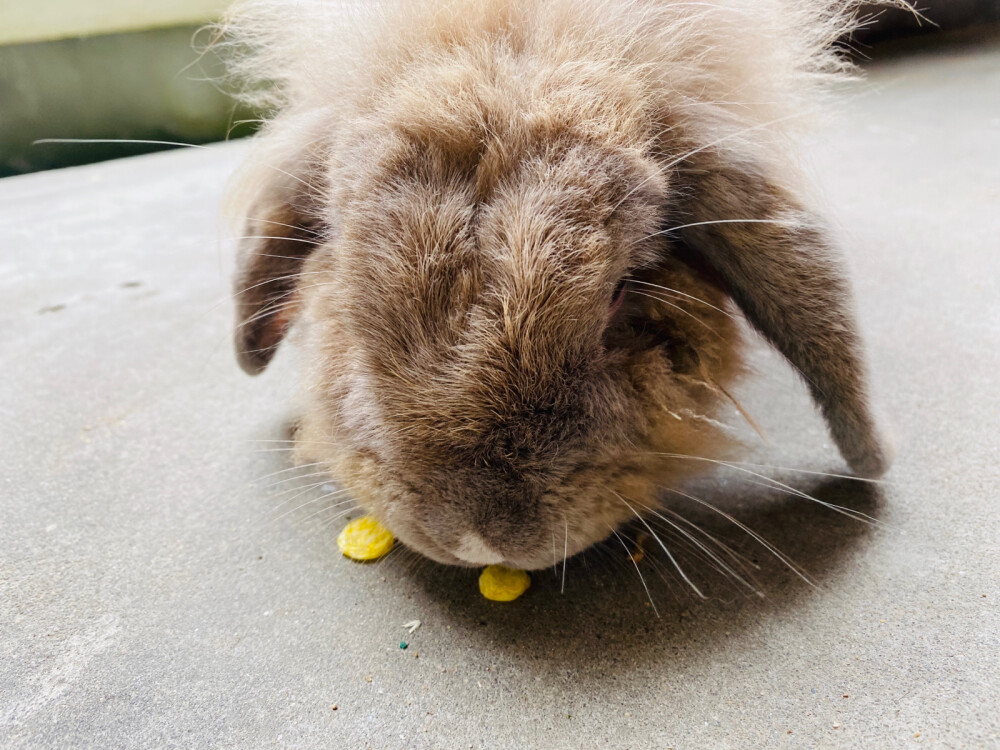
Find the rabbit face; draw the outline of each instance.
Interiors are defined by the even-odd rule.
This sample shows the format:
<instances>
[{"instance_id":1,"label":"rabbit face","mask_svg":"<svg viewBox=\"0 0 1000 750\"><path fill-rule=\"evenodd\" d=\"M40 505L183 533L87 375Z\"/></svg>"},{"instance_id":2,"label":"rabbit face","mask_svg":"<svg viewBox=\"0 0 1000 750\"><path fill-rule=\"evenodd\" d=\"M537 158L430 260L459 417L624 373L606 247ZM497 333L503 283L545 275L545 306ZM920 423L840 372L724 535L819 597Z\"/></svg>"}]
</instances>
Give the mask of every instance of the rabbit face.
<instances>
[{"instance_id":1,"label":"rabbit face","mask_svg":"<svg viewBox=\"0 0 1000 750\"><path fill-rule=\"evenodd\" d=\"M704 452L719 437L703 423L696 428L678 424L678 413L700 416L711 412L719 390L700 374L703 369L725 383L735 369L737 334L724 312L722 293L680 263L662 258L658 232L670 207L669 179L646 154L642 140L623 145L621 131L598 138L605 117L590 122L575 115L586 103L564 96L560 113L548 101L498 94L508 109L492 112L490 131L473 124L486 119L475 103L456 111L458 94L432 93L449 102L448 118L469 123L468 129L430 127L415 133L412 120L373 116L340 151L329 174L329 199L338 229L308 260L302 286L303 344L313 364L313 405L303 421L303 434L317 435L308 457L337 465L334 473L407 544L440 562L474 565L502 562L526 569L543 567L608 536L620 523L651 503L658 484L670 479L670 462L656 453Z\"/></svg>"}]
</instances>

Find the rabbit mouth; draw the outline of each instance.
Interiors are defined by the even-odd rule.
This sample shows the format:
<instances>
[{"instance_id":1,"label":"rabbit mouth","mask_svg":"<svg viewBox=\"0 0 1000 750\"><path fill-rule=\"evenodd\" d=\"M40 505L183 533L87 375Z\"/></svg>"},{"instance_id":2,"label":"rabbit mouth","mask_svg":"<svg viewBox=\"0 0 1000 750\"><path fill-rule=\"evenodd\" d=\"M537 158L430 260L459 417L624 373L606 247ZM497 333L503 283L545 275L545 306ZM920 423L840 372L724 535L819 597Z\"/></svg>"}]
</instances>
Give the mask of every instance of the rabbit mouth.
<instances>
[{"instance_id":1,"label":"rabbit mouth","mask_svg":"<svg viewBox=\"0 0 1000 750\"><path fill-rule=\"evenodd\" d=\"M504 562L504 555L499 552L487 543L480 535L470 532L461 537L454 553L456 557L473 565L496 565Z\"/></svg>"}]
</instances>

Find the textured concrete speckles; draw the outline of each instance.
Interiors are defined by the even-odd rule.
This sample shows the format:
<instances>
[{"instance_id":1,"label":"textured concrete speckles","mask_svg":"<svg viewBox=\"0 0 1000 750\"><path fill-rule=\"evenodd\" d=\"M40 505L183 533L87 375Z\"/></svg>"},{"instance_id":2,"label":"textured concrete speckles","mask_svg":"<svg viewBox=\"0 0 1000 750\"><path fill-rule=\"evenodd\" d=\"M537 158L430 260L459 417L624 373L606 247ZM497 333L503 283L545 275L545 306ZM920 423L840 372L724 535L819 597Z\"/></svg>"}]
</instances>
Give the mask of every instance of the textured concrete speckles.
<instances>
[{"instance_id":1,"label":"textured concrete speckles","mask_svg":"<svg viewBox=\"0 0 1000 750\"><path fill-rule=\"evenodd\" d=\"M756 597L690 560L685 562L712 595L705 603L683 588L662 558L642 567L660 616L656 618L633 568L610 548L568 562L566 593L560 596L562 570L536 572L530 592L512 606L486 602L476 593L475 572L444 569L400 552L375 565L352 565L335 551L340 507L301 506L317 496L296 489L322 477L294 479L281 444L294 411L295 358L286 350L260 379L243 377L229 352L228 277L232 245L220 243L216 207L227 174L245 153L243 146L165 154L0 182L0 361L5 363L0 418L0 745L16 747L108 746L421 748L864 747L1000 747L1000 684L994 667L1000 654L1000 541L996 517L1000 352L998 150L998 52L960 52L875 65L872 92L857 98L814 146L813 170L845 240L883 407L897 437L898 461L883 485L769 469L767 473L820 499L872 515L879 523L865 525L727 470L692 487L695 494L741 518L807 572L811 586L719 517L679 500L675 508L748 557L765 598ZM771 352L757 351L754 377L738 395L768 436L749 460L836 474L844 470L803 387ZM411 636L401 626L414 618L423 623Z\"/></svg>"}]
</instances>

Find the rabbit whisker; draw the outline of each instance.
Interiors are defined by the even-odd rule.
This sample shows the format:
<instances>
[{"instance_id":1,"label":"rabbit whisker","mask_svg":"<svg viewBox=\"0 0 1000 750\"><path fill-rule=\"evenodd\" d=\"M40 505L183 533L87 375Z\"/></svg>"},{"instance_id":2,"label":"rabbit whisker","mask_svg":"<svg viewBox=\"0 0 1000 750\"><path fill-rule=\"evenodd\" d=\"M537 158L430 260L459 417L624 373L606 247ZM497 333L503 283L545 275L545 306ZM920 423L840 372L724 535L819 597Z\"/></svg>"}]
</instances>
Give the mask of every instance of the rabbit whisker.
<instances>
[{"instance_id":1,"label":"rabbit whisker","mask_svg":"<svg viewBox=\"0 0 1000 750\"><path fill-rule=\"evenodd\" d=\"M713 328L695 315L681 307L659 296L647 293L637 290L626 290L626 293L636 294L665 304L675 309L691 318L697 322L719 338L723 337Z\"/></svg>"},{"instance_id":2,"label":"rabbit whisker","mask_svg":"<svg viewBox=\"0 0 1000 750\"><path fill-rule=\"evenodd\" d=\"M338 491L324 494L297 506L287 511L272 519L269 523L273 524L285 517L294 513L301 509L320 501L340 495L344 494L347 490L340 490Z\"/></svg>"},{"instance_id":3,"label":"rabbit whisker","mask_svg":"<svg viewBox=\"0 0 1000 750\"><path fill-rule=\"evenodd\" d=\"M675 166L697 154L724 142L783 122L810 114L809 109L777 118L755 125L742 128L703 145L692 149L673 159L636 185L613 207L612 212L618 208L637 191L650 181Z\"/></svg>"},{"instance_id":4,"label":"rabbit whisker","mask_svg":"<svg viewBox=\"0 0 1000 750\"><path fill-rule=\"evenodd\" d=\"M323 479L318 481L302 485L298 485L276 492L271 493L270 496L273 499L301 490L298 494L288 499L292 499L306 493L310 490L328 483L329 479Z\"/></svg>"},{"instance_id":5,"label":"rabbit whisker","mask_svg":"<svg viewBox=\"0 0 1000 750\"><path fill-rule=\"evenodd\" d=\"M620 500L640 521L647 529L663 550L672 564L684 580L699 597L703 599L707 598L695 584L690 579L678 563L674 556L642 515L629 503L619 493L612 491L612 494Z\"/></svg>"},{"instance_id":6,"label":"rabbit whisker","mask_svg":"<svg viewBox=\"0 0 1000 750\"><path fill-rule=\"evenodd\" d=\"M690 532L653 508L636 503L645 511L655 516L686 538L698 549L706 555L710 561L716 565L718 571L731 578L759 596L763 596L762 592L741 575L713 551L699 540Z\"/></svg>"},{"instance_id":7,"label":"rabbit whisker","mask_svg":"<svg viewBox=\"0 0 1000 750\"><path fill-rule=\"evenodd\" d=\"M562 580L560 593L564 594L566 577L568 542L568 520L564 518L565 533L564 542L564 554L563 559Z\"/></svg>"},{"instance_id":8,"label":"rabbit whisker","mask_svg":"<svg viewBox=\"0 0 1000 750\"><path fill-rule=\"evenodd\" d=\"M147 139L84 138L83 138L44 138L33 141L31 145L64 144L125 144L148 145L158 145L207 150L216 150L217 146L174 141ZM318 187L309 183L301 178L277 167L264 163L259 163L264 167L274 170L296 180L314 191L319 191Z\"/></svg>"},{"instance_id":9,"label":"rabbit whisker","mask_svg":"<svg viewBox=\"0 0 1000 750\"><path fill-rule=\"evenodd\" d=\"M730 460L726 462L735 466L751 466L757 468L765 468L777 470L831 478L836 478L874 484L892 484L887 480L863 477L834 473L816 471L790 467L741 461Z\"/></svg>"},{"instance_id":10,"label":"rabbit whisker","mask_svg":"<svg viewBox=\"0 0 1000 750\"><path fill-rule=\"evenodd\" d=\"M289 477L279 480L269 485L269 489L276 489L282 485L290 482L322 476L328 478L319 483L322 483L329 481L329 473L325 470L319 470L321 471L310 472L306 474ZM287 488L289 492L304 487L301 484L294 487Z\"/></svg>"},{"instance_id":11,"label":"rabbit whisker","mask_svg":"<svg viewBox=\"0 0 1000 750\"><path fill-rule=\"evenodd\" d=\"M817 585L805 572L790 559L758 533L728 513L706 501L691 494L670 487L661 487L667 491L682 496L718 514L739 528L760 544L791 571L809 585L816 587Z\"/></svg>"},{"instance_id":12,"label":"rabbit whisker","mask_svg":"<svg viewBox=\"0 0 1000 750\"><path fill-rule=\"evenodd\" d=\"M213 150L214 147L205 145L171 141L142 139L113 139L91 138L80 139L70 138L44 138L33 141L31 145L62 144L126 144L149 145L160 145L209 150Z\"/></svg>"},{"instance_id":13,"label":"rabbit whisker","mask_svg":"<svg viewBox=\"0 0 1000 750\"><path fill-rule=\"evenodd\" d=\"M280 281L299 278L306 275L324 275L325 272L317 271L310 272L304 271L291 274L283 275L269 278L263 281L235 292L232 296L237 297L265 285ZM217 303L212 309L214 309L229 300L227 298Z\"/></svg>"},{"instance_id":14,"label":"rabbit whisker","mask_svg":"<svg viewBox=\"0 0 1000 750\"><path fill-rule=\"evenodd\" d=\"M655 455L667 458L702 461L722 466L754 476L769 484L772 489L781 489L793 495L816 503L833 511L862 522L874 525L882 525L879 520L865 513L819 499L780 481L746 468L738 464L717 459L682 454L649 452L649 455Z\"/></svg>"},{"instance_id":15,"label":"rabbit whisker","mask_svg":"<svg viewBox=\"0 0 1000 750\"><path fill-rule=\"evenodd\" d=\"M722 224L745 223L771 224L782 226L789 226L789 222L784 220L754 219L722 219L720 220L711 220L695 222L672 227L650 234L637 241L640 242L658 236L670 234L685 229L700 226Z\"/></svg>"},{"instance_id":16,"label":"rabbit whisker","mask_svg":"<svg viewBox=\"0 0 1000 750\"><path fill-rule=\"evenodd\" d=\"M286 293L275 301L281 304L272 304L263 308L257 313L249 317L235 326L233 330L237 331L258 321L285 309L296 307L299 303L298 298L284 299L295 294L293 290Z\"/></svg>"},{"instance_id":17,"label":"rabbit whisker","mask_svg":"<svg viewBox=\"0 0 1000 750\"><path fill-rule=\"evenodd\" d=\"M284 236L254 235L243 235L241 236L235 236L226 238L227 241L256 240L276 240L284 242L298 242L313 245L317 244L318 240L307 238L300 238ZM288 259L297 260L301 260L301 258L291 257ZM270 256L273 257L285 257L283 256Z\"/></svg>"},{"instance_id":18,"label":"rabbit whisker","mask_svg":"<svg viewBox=\"0 0 1000 750\"><path fill-rule=\"evenodd\" d=\"M556 543L555 534L556 533L552 532L552 540L553 562L553 571L554 577L558 577L558 560L556 548Z\"/></svg>"},{"instance_id":19,"label":"rabbit whisker","mask_svg":"<svg viewBox=\"0 0 1000 750\"><path fill-rule=\"evenodd\" d=\"M308 233L320 237L322 236L320 232L303 225L295 225L255 216L238 216L228 215L224 218L231 219L237 219L247 221L253 221L270 224ZM299 260L299 258L292 257L291 259Z\"/></svg>"},{"instance_id":20,"label":"rabbit whisker","mask_svg":"<svg viewBox=\"0 0 1000 750\"><path fill-rule=\"evenodd\" d=\"M736 316L700 298L672 288L633 278L629 282L652 287L662 291L672 293L687 298L705 305L735 320L739 319Z\"/></svg>"},{"instance_id":21,"label":"rabbit whisker","mask_svg":"<svg viewBox=\"0 0 1000 750\"><path fill-rule=\"evenodd\" d=\"M321 514L328 513L331 509L340 508L351 503L352 507L342 511L330 519L325 519L325 524L327 527L340 518L350 513L354 508L353 504L354 502L352 498L340 502L329 505L303 518L299 523L304 525L309 520Z\"/></svg>"},{"instance_id":22,"label":"rabbit whisker","mask_svg":"<svg viewBox=\"0 0 1000 750\"><path fill-rule=\"evenodd\" d=\"M257 478L255 481L259 481L290 472L315 466L320 465L320 461L312 463L294 466L272 472ZM287 479L282 481L288 481Z\"/></svg>"},{"instance_id":23,"label":"rabbit whisker","mask_svg":"<svg viewBox=\"0 0 1000 750\"><path fill-rule=\"evenodd\" d=\"M307 441L296 439L256 439L249 442L268 443L290 443L295 445L300 444L310 444L331 446L335 446L338 444L327 441Z\"/></svg>"},{"instance_id":24,"label":"rabbit whisker","mask_svg":"<svg viewBox=\"0 0 1000 750\"><path fill-rule=\"evenodd\" d=\"M745 571L750 570L760 571L760 566L747 558L707 531L675 511L665 507L661 507L660 511L666 513L679 522L689 527L695 532L701 534L708 541L714 544L724 554L734 561L732 562Z\"/></svg>"},{"instance_id":25,"label":"rabbit whisker","mask_svg":"<svg viewBox=\"0 0 1000 750\"><path fill-rule=\"evenodd\" d=\"M637 561L629 551L627 546L617 530L609 525L612 533L618 540L621 544L626 554L626 557L632 562L639 577L648 599L656 617L659 618L660 616L657 609L643 575Z\"/></svg>"}]
</instances>

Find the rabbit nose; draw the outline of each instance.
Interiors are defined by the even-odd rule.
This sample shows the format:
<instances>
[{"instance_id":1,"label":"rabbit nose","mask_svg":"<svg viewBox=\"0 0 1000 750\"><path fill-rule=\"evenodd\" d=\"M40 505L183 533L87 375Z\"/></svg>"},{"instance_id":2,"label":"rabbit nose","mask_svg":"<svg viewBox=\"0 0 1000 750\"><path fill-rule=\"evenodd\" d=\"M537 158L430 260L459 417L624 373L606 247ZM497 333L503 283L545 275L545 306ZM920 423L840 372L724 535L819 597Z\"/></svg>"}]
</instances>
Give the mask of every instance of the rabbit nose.
<instances>
[{"instance_id":1,"label":"rabbit nose","mask_svg":"<svg viewBox=\"0 0 1000 750\"><path fill-rule=\"evenodd\" d=\"M459 546L468 554L477 557L477 561L495 557L499 559L486 563L491 564L503 559L513 551L533 542L538 532L539 510L539 496L524 486L510 487L494 487L493 491L480 499L470 519L471 525L459 540Z\"/></svg>"}]
</instances>

